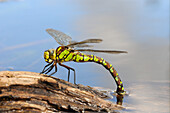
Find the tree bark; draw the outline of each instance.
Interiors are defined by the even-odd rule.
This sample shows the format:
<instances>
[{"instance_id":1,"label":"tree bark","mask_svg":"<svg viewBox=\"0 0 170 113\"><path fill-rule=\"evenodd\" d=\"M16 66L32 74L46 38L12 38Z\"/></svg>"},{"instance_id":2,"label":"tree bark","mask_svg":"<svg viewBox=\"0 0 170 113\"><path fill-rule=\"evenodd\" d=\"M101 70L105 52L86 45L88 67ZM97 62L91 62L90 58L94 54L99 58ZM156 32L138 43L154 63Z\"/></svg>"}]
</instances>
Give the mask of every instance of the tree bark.
<instances>
[{"instance_id":1,"label":"tree bark","mask_svg":"<svg viewBox=\"0 0 170 113\"><path fill-rule=\"evenodd\" d=\"M33 112L37 113L42 112L48 113L49 112L71 112L69 111L76 112L115 112L113 111L122 109L122 107L114 104L111 102L103 99L101 99L107 97L104 94L92 88L92 87L80 85L81 84L77 85L71 83L48 75L31 72L15 71L1 71L0 74L0 112L13 112Z\"/></svg>"}]
</instances>

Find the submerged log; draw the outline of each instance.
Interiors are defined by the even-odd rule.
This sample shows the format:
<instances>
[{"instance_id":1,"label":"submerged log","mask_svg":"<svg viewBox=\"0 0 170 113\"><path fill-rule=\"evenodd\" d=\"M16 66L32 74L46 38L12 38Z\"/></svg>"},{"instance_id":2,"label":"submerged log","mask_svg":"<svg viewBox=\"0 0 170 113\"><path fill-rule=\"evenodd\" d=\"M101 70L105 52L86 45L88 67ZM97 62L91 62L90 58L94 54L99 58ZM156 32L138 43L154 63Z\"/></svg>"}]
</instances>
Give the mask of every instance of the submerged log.
<instances>
[{"instance_id":1,"label":"submerged log","mask_svg":"<svg viewBox=\"0 0 170 113\"><path fill-rule=\"evenodd\" d=\"M75 112L105 112L115 112L113 111L118 110L122 109L122 107L114 104L111 102L103 99L101 99L105 97L105 95L89 86L77 85L71 83L54 77L32 72L12 71L1 71L0 74L0 112L54 112L59 112L57 111L66 112L70 111Z\"/></svg>"}]
</instances>

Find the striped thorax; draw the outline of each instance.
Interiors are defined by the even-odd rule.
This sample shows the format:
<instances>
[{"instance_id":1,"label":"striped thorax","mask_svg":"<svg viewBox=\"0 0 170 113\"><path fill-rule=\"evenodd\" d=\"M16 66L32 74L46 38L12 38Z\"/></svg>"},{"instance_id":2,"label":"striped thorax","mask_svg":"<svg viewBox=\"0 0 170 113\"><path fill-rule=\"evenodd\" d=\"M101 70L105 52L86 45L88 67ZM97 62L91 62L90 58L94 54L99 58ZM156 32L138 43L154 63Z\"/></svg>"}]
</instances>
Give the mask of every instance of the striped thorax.
<instances>
[{"instance_id":1,"label":"striped thorax","mask_svg":"<svg viewBox=\"0 0 170 113\"><path fill-rule=\"evenodd\" d=\"M45 51L44 54L44 58L46 62L51 63L52 61L56 61L56 63L60 63L70 61L72 61L73 57L74 53L75 54L74 52L75 51L70 48L66 46L60 46L56 49L50 49Z\"/></svg>"}]
</instances>

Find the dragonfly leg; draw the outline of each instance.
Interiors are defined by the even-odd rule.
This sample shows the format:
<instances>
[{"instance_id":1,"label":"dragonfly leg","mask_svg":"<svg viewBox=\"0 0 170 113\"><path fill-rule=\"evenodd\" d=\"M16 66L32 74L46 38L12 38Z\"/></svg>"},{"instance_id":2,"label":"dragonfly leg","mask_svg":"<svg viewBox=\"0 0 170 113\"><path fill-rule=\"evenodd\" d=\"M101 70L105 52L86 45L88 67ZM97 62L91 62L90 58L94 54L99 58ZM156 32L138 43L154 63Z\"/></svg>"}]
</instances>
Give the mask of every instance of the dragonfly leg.
<instances>
[{"instance_id":1,"label":"dragonfly leg","mask_svg":"<svg viewBox=\"0 0 170 113\"><path fill-rule=\"evenodd\" d=\"M52 69L50 68L54 65L49 66L46 70L45 70L42 72L40 73L45 73L46 72L50 69Z\"/></svg>"},{"instance_id":2,"label":"dragonfly leg","mask_svg":"<svg viewBox=\"0 0 170 113\"><path fill-rule=\"evenodd\" d=\"M51 65L48 69L46 73L44 74L48 74L54 67L54 65Z\"/></svg>"},{"instance_id":3,"label":"dragonfly leg","mask_svg":"<svg viewBox=\"0 0 170 113\"><path fill-rule=\"evenodd\" d=\"M70 73L70 69L68 69L68 81L69 83Z\"/></svg>"},{"instance_id":4,"label":"dragonfly leg","mask_svg":"<svg viewBox=\"0 0 170 113\"><path fill-rule=\"evenodd\" d=\"M46 65L45 67L43 68L42 72L40 72L41 75L42 73L46 72L49 68L47 68L48 66L51 65L53 62L52 62ZM50 67L52 67L50 66ZM47 69L46 68L47 68Z\"/></svg>"},{"instance_id":5,"label":"dragonfly leg","mask_svg":"<svg viewBox=\"0 0 170 113\"><path fill-rule=\"evenodd\" d=\"M57 71L57 64L55 63L54 62L53 67L55 66L55 72L51 73L50 76L56 73Z\"/></svg>"},{"instance_id":6,"label":"dragonfly leg","mask_svg":"<svg viewBox=\"0 0 170 113\"><path fill-rule=\"evenodd\" d=\"M70 68L73 72L74 70L74 84L76 84L76 77L75 70L72 68L63 64L59 63L59 65L68 69L68 80L69 82L70 74Z\"/></svg>"}]
</instances>

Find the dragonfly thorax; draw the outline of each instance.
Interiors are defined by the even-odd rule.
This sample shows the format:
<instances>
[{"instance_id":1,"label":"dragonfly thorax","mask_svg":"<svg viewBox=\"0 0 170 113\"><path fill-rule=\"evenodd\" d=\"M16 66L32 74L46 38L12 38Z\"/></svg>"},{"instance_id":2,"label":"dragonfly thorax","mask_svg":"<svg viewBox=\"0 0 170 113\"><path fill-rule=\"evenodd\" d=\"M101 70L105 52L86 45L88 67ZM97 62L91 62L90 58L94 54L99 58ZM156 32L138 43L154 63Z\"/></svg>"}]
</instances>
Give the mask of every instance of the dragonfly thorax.
<instances>
[{"instance_id":1,"label":"dragonfly thorax","mask_svg":"<svg viewBox=\"0 0 170 113\"><path fill-rule=\"evenodd\" d=\"M56 50L54 49L49 49L48 51L47 49L44 53L44 58L47 63L49 63L53 62L56 58Z\"/></svg>"},{"instance_id":2,"label":"dragonfly thorax","mask_svg":"<svg viewBox=\"0 0 170 113\"><path fill-rule=\"evenodd\" d=\"M73 56L75 53L75 51L71 48L67 46L59 46L56 50L56 57L57 55L56 59L58 63L67 62L68 61L72 61Z\"/></svg>"}]
</instances>

